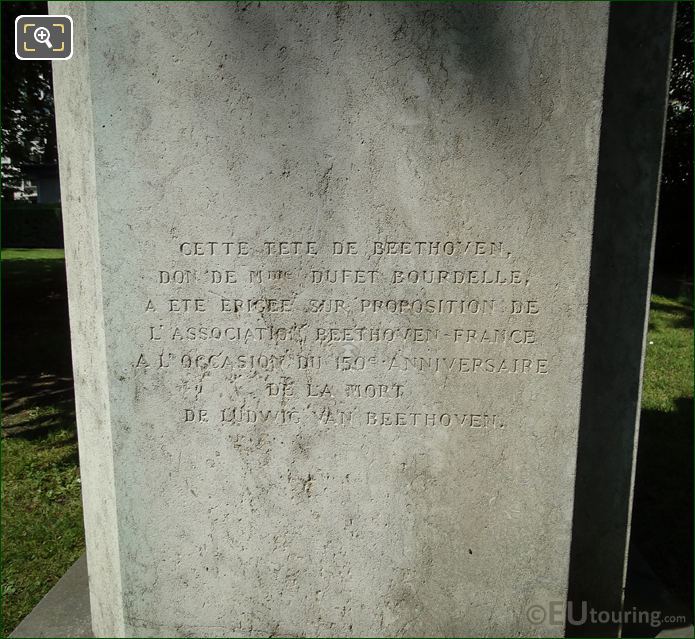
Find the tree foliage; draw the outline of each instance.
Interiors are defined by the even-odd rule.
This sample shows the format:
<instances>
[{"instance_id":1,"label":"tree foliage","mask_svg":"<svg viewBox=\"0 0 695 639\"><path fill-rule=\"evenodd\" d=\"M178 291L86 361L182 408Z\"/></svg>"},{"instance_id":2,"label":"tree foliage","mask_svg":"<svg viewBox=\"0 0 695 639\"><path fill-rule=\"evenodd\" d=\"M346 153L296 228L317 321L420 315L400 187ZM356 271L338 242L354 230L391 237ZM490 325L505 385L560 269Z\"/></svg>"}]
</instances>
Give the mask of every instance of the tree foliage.
<instances>
[{"instance_id":1,"label":"tree foliage","mask_svg":"<svg viewBox=\"0 0 695 639\"><path fill-rule=\"evenodd\" d=\"M667 148L664 158L664 184L677 184L692 183L693 167L692 163L693 103L693 6L691 2L679 2L676 20L670 83L666 139Z\"/></svg>"},{"instance_id":2,"label":"tree foliage","mask_svg":"<svg viewBox=\"0 0 695 639\"><path fill-rule=\"evenodd\" d=\"M656 250L656 271L692 279L693 253L693 4L688 1L677 2L677 9L668 100L668 106L659 207L659 220Z\"/></svg>"},{"instance_id":3,"label":"tree foliage","mask_svg":"<svg viewBox=\"0 0 695 639\"><path fill-rule=\"evenodd\" d=\"M57 161L57 155L53 99L51 64L47 61L20 61L14 55L14 23L17 16L23 14L47 14L47 2L1 2L2 22L2 157L10 159L9 165L3 162L2 173L2 197L10 197L19 184L19 166L24 163L51 163Z\"/></svg>"}]
</instances>

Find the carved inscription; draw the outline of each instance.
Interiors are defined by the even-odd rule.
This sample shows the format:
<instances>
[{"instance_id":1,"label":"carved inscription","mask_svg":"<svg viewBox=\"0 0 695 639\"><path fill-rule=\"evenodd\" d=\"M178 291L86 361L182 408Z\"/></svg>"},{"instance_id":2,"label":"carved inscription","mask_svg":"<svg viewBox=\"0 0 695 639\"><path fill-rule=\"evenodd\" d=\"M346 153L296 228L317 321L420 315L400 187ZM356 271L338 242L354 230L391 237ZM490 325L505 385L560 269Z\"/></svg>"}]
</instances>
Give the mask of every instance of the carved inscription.
<instances>
[{"instance_id":1,"label":"carved inscription","mask_svg":"<svg viewBox=\"0 0 695 639\"><path fill-rule=\"evenodd\" d=\"M141 351L133 365L136 374L164 379L173 372L187 405L176 418L195 427L216 424L239 429L254 425L277 427L290 424L356 425L368 428L455 429L477 434L506 433L513 425L508 417L489 408L495 402L481 401L480 392L466 393L467 387L484 388L485 380L505 379L510 389L530 378L540 379L553 373L536 320L547 310L534 293L533 282L510 246L498 239L456 238L416 240L385 238L367 241L329 241L265 238L232 238L227 241L206 241L196 238L171 243L169 264L147 274L150 296L142 310L144 322L137 339ZM417 391L424 386L458 389L450 406Z\"/></svg>"}]
</instances>

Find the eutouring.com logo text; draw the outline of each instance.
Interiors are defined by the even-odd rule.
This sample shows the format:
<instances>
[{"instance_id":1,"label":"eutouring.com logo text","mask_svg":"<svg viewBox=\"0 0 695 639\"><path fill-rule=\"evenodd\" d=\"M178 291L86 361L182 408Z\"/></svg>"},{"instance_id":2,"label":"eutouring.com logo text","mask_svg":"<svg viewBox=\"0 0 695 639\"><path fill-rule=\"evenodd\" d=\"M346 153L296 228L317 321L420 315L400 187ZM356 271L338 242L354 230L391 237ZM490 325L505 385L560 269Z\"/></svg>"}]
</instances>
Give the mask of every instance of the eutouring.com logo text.
<instances>
[{"instance_id":1,"label":"eutouring.com logo text","mask_svg":"<svg viewBox=\"0 0 695 639\"><path fill-rule=\"evenodd\" d=\"M590 607L585 600L577 604L564 601L554 601L544 605L534 604L528 607L526 612L528 620L535 625L547 624L556 626L564 624L575 626L602 624L615 624L619 625L636 624L646 624L656 628L665 623L671 624L682 623L686 621L684 616L664 616L660 610L647 611L635 608L623 610L600 610Z\"/></svg>"}]
</instances>

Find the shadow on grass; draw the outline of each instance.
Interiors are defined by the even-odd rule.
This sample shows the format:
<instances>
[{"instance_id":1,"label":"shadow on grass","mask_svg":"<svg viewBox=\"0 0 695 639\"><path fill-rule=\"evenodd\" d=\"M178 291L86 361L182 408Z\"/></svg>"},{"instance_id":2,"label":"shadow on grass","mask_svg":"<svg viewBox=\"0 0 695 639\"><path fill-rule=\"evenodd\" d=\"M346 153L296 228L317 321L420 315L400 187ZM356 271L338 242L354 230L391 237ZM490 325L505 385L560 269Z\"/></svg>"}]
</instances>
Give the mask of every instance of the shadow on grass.
<instances>
[{"instance_id":1,"label":"shadow on grass","mask_svg":"<svg viewBox=\"0 0 695 639\"><path fill-rule=\"evenodd\" d=\"M47 374L59 377L72 377L70 354L69 325L67 303L67 291L64 261L60 259L18 259L2 259L2 294L3 312L2 316L3 348L2 363L4 381L13 380L22 375L33 377L39 374Z\"/></svg>"},{"instance_id":2,"label":"shadow on grass","mask_svg":"<svg viewBox=\"0 0 695 639\"><path fill-rule=\"evenodd\" d=\"M2 269L2 313L3 349L2 358L3 386L2 407L3 415L2 436L40 437L58 428L73 427L75 418L65 267L59 251L29 250L17 249L3 252Z\"/></svg>"},{"instance_id":3,"label":"shadow on grass","mask_svg":"<svg viewBox=\"0 0 695 639\"><path fill-rule=\"evenodd\" d=\"M692 328L693 324L693 308L685 304L675 303L669 304L661 302L657 300L652 300L650 306L651 311L660 311L665 313L669 313L669 317L668 326L672 328ZM649 330L655 330L656 326L653 320L649 320Z\"/></svg>"},{"instance_id":4,"label":"shadow on grass","mask_svg":"<svg viewBox=\"0 0 695 639\"><path fill-rule=\"evenodd\" d=\"M682 304L687 306L691 306L693 301L693 280L681 279L670 277L660 277L655 275L652 284L652 294L670 298L676 300Z\"/></svg>"},{"instance_id":5,"label":"shadow on grass","mask_svg":"<svg viewBox=\"0 0 695 639\"><path fill-rule=\"evenodd\" d=\"M649 637L666 628L693 624L692 600L693 538L693 399L688 396L676 400L676 410L670 412L651 410L642 410L636 470L629 559L626 590L625 610L660 611L662 616L685 616L685 621L660 623L657 629L647 622L626 624L622 636Z\"/></svg>"},{"instance_id":6,"label":"shadow on grass","mask_svg":"<svg viewBox=\"0 0 695 639\"><path fill-rule=\"evenodd\" d=\"M54 429L74 425L75 421L75 413L73 391L73 380L69 377L60 377L44 373L38 376L18 375L3 383L3 397L2 401L3 415L2 436L21 436L27 438L34 438L43 436Z\"/></svg>"}]
</instances>

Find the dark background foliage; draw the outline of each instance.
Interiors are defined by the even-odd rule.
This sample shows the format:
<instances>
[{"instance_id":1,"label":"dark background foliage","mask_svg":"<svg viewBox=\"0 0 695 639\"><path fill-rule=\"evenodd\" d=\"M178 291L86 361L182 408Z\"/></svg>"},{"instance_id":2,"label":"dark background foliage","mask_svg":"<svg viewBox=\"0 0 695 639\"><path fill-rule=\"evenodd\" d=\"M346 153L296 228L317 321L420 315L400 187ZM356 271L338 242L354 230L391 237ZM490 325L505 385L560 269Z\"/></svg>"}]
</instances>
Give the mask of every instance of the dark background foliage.
<instances>
[{"instance_id":1,"label":"dark background foliage","mask_svg":"<svg viewBox=\"0 0 695 639\"><path fill-rule=\"evenodd\" d=\"M669 93L668 113L662 170L662 179L659 204L659 224L656 243L656 272L673 275L688 279L692 278L693 255L693 2L678 2Z\"/></svg>"},{"instance_id":2,"label":"dark background foliage","mask_svg":"<svg viewBox=\"0 0 695 639\"><path fill-rule=\"evenodd\" d=\"M14 55L14 23L17 16L23 14L46 14L47 2L1 2L2 22L2 156L10 159L10 166L3 164L2 177L2 198L10 198L18 183L20 166L24 163L53 163L57 161L56 137L54 120L51 63L47 61L20 61Z\"/></svg>"}]
</instances>

